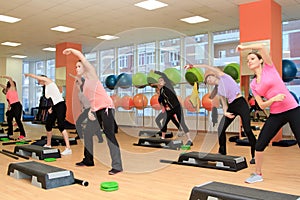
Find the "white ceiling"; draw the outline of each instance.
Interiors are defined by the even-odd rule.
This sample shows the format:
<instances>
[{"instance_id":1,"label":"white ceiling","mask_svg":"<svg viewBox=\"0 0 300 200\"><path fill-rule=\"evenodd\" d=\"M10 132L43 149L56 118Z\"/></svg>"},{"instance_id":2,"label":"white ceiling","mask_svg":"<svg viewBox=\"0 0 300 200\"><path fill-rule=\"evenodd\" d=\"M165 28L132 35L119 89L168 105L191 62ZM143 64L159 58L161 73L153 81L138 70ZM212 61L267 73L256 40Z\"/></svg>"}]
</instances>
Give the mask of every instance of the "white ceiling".
<instances>
[{"instance_id":1,"label":"white ceiling","mask_svg":"<svg viewBox=\"0 0 300 200\"><path fill-rule=\"evenodd\" d=\"M185 35L192 35L215 31L234 29L239 27L239 14L238 5L250 2L254 2L257 0L160 0L170 6L152 11L146 11L133 5L143 0L0 0L0 14L21 18L22 20L16 23L12 24L0 22L0 43L7 41L19 42L23 45L16 47L9 47L0 45L0 57L9 57L15 54L22 54L28 56L27 60L33 60L54 58L55 53L43 52L42 48L55 45L64 42L69 42L82 44L84 52L88 52L103 41L96 38L98 36L108 34L114 35L131 30L147 28L148 27L157 27L179 32ZM283 21L290 20L300 19L300 0L276 0L276 2L282 6ZM183 22L178 19L189 17L195 15L199 15L209 19L211 21L192 25ZM63 25L76 28L75 32L63 33L52 31L49 29L59 25ZM136 36L143 37L143 34Z\"/></svg>"}]
</instances>

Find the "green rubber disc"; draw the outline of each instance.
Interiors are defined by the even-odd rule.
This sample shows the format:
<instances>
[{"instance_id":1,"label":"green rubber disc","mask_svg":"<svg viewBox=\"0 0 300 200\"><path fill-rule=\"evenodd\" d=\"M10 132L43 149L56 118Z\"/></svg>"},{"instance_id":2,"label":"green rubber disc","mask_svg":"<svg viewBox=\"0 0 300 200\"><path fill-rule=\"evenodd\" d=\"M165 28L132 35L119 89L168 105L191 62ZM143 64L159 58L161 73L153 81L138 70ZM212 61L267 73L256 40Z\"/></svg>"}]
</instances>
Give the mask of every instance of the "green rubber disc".
<instances>
[{"instance_id":1,"label":"green rubber disc","mask_svg":"<svg viewBox=\"0 0 300 200\"><path fill-rule=\"evenodd\" d=\"M52 162L56 161L56 158L45 158L44 161L47 162Z\"/></svg>"},{"instance_id":2,"label":"green rubber disc","mask_svg":"<svg viewBox=\"0 0 300 200\"><path fill-rule=\"evenodd\" d=\"M1 141L10 141L10 139L8 138L0 138Z\"/></svg>"},{"instance_id":3,"label":"green rubber disc","mask_svg":"<svg viewBox=\"0 0 300 200\"><path fill-rule=\"evenodd\" d=\"M191 149L190 145L182 145L181 148L183 150L190 150Z\"/></svg>"},{"instance_id":4,"label":"green rubber disc","mask_svg":"<svg viewBox=\"0 0 300 200\"><path fill-rule=\"evenodd\" d=\"M117 182L111 181L113 182L102 182L100 186L100 189L104 191L115 191L119 189L119 187Z\"/></svg>"}]
</instances>

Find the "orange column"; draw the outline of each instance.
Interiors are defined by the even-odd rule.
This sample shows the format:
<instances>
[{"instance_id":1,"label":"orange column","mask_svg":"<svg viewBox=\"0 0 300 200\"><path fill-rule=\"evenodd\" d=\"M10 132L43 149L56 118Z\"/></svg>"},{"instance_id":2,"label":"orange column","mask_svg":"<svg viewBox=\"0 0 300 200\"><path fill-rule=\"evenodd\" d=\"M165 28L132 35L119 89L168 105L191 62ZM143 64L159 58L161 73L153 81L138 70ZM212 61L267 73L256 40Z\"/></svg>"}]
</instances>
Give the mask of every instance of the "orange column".
<instances>
[{"instance_id":1,"label":"orange column","mask_svg":"<svg viewBox=\"0 0 300 200\"><path fill-rule=\"evenodd\" d=\"M270 53L273 61L280 75L282 74L282 25L281 6L273 0L261 0L259 1L240 5L239 9L240 15L240 43L253 42L263 40L270 40ZM248 77L241 77L241 85L245 91L249 92L249 82L245 81ZM281 129L274 139L274 141L278 141L282 139L282 131ZM248 66L242 66L242 59L241 61L241 68Z\"/></svg>"},{"instance_id":2,"label":"orange column","mask_svg":"<svg viewBox=\"0 0 300 200\"><path fill-rule=\"evenodd\" d=\"M69 48L73 48L81 51L83 49L82 48L81 44L78 44L66 42L65 43L61 43L56 45L56 68L65 67L66 67L66 96L65 100L66 100L67 111L66 116L66 120L71 123L74 124L74 116L76 116L76 114L74 110L73 109L73 104L78 104L78 102L74 101L73 98L73 94L74 78L71 78L68 74L70 73L76 75L75 66L75 65L78 60L78 58L74 56L67 56L62 53L64 49Z\"/></svg>"}]
</instances>

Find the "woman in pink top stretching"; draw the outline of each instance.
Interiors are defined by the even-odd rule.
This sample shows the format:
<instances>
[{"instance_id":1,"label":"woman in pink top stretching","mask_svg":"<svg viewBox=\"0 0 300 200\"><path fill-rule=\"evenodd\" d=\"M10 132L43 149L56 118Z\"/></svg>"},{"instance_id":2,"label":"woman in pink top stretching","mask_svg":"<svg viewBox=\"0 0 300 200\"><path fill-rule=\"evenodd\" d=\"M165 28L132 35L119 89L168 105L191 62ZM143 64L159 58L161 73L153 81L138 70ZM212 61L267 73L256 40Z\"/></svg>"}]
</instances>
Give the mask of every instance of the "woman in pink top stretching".
<instances>
[{"instance_id":1,"label":"woman in pink top stretching","mask_svg":"<svg viewBox=\"0 0 300 200\"><path fill-rule=\"evenodd\" d=\"M284 124L289 123L292 131L296 138L300 148L300 108L298 104L286 87L281 77L277 71L266 49L263 44L254 44L246 46L239 44L236 49L240 51L249 49L253 50L247 55L247 66L256 74L250 84L252 92L260 108L265 109L266 107L270 107L270 114L263 127L259 135L256 145L256 150L255 154L256 162L256 171L244 182L249 183L253 183L263 181L262 172L263 152L270 142L271 140L277 133ZM260 97L262 96L266 99L265 101ZM254 48L257 51L253 51Z\"/></svg>"},{"instance_id":2,"label":"woman in pink top stretching","mask_svg":"<svg viewBox=\"0 0 300 200\"><path fill-rule=\"evenodd\" d=\"M4 78L8 79L8 81L6 87L5 86L1 84L0 86L4 89L8 103L7 121L8 123L8 136L14 135L13 134L13 118L15 118L15 119L20 131L20 137L19 135L18 139L24 139L26 135L25 132L21 119L22 114L23 110L22 105L19 100L15 82L12 78L8 76L2 75L0 78Z\"/></svg>"},{"instance_id":3,"label":"woman in pink top stretching","mask_svg":"<svg viewBox=\"0 0 300 200\"><path fill-rule=\"evenodd\" d=\"M103 125L103 131L106 136L112 162L112 169L108 172L110 176L123 171L120 150L118 142L115 136L115 131L116 125L114 117L114 105L112 100L105 90L97 75L95 67L91 65L81 52L75 49L68 48L63 51L63 54L68 55L73 54L79 58L79 60L76 64L76 71L78 76L83 76L85 79L85 83L83 87L83 94L86 96L90 103L91 108L91 112L95 112L99 123Z\"/></svg>"}]
</instances>

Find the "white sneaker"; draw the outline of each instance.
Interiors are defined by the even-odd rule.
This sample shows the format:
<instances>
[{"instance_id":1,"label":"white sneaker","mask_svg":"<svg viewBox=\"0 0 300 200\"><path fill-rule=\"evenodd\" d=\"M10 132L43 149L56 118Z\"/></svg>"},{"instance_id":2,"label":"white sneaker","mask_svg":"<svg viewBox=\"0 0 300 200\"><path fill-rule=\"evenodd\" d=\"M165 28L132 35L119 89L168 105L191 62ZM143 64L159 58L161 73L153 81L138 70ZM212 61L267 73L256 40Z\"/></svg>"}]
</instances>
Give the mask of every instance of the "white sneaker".
<instances>
[{"instance_id":1,"label":"white sneaker","mask_svg":"<svg viewBox=\"0 0 300 200\"><path fill-rule=\"evenodd\" d=\"M246 183L250 183L251 185L251 183L262 182L263 180L262 176L258 174L254 173L249 177L249 178L245 180Z\"/></svg>"},{"instance_id":2,"label":"white sneaker","mask_svg":"<svg viewBox=\"0 0 300 200\"><path fill-rule=\"evenodd\" d=\"M63 155L71 155L72 154L72 150L69 148L65 148L65 150L60 154Z\"/></svg>"},{"instance_id":3,"label":"white sneaker","mask_svg":"<svg viewBox=\"0 0 300 200\"><path fill-rule=\"evenodd\" d=\"M46 144L42 147L51 148L52 148L51 145L48 145Z\"/></svg>"}]
</instances>

